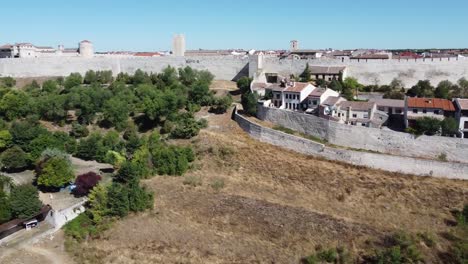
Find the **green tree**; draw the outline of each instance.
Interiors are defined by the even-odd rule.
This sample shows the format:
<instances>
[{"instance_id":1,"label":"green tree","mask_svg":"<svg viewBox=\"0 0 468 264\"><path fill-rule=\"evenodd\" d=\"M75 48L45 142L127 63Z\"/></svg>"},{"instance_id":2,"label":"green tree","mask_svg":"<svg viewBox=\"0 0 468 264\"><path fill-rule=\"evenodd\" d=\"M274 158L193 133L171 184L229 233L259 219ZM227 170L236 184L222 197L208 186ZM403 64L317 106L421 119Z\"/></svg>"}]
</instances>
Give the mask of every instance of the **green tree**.
<instances>
[{"instance_id":1,"label":"green tree","mask_svg":"<svg viewBox=\"0 0 468 264\"><path fill-rule=\"evenodd\" d=\"M141 212L147 209L149 209L153 208L154 201L154 197L153 193L146 191L146 189L141 187L138 183L130 183L128 187L129 210L135 212Z\"/></svg>"},{"instance_id":2,"label":"green tree","mask_svg":"<svg viewBox=\"0 0 468 264\"><path fill-rule=\"evenodd\" d=\"M441 128L441 121L435 118L427 117L422 117L424 118L417 119L416 122L415 128L416 130L419 134L432 135L438 134Z\"/></svg>"},{"instance_id":3,"label":"green tree","mask_svg":"<svg viewBox=\"0 0 468 264\"><path fill-rule=\"evenodd\" d=\"M252 81L252 79L248 77L241 77L237 82L237 86L240 90L242 95L250 91L250 85Z\"/></svg>"},{"instance_id":4,"label":"green tree","mask_svg":"<svg viewBox=\"0 0 468 264\"><path fill-rule=\"evenodd\" d=\"M306 63L306 66L303 72L299 75L301 83L302 82L309 82L311 79L311 75L312 75L309 65L309 63Z\"/></svg>"},{"instance_id":5,"label":"green tree","mask_svg":"<svg viewBox=\"0 0 468 264\"><path fill-rule=\"evenodd\" d=\"M104 103L103 113L104 119L108 122L118 130L120 131L124 129L126 125L129 114L129 106L127 102L120 99L116 97L114 97Z\"/></svg>"},{"instance_id":6,"label":"green tree","mask_svg":"<svg viewBox=\"0 0 468 264\"><path fill-rule=\"evenodd\" d=\"M65 89L69 90L70 89L77 86L81 85L83 81L81 74L77 73L71 73L65 80L64 85Z\"/></svg>"},{"instance_id":7,"label":"green tree","mask_svg":"<svg viewBox=\"0 0 468 264\"><path fill-rule=\"evenodd\" d=\"M434 95L434 88L431 84L429 80L422 80L420 81L410 89L408 90L407 95L413 97L433 97Z\"/></svg>"},{"instance_id":8,"label":"green tree","mask_svg":"<svg viewBox=\"0 0 468 264\"><path fill-rule=\"evenodd\" d=\"M453 86L453 83L447 80L443 81L441 81L436 88L434 92L434 95L436 98L449 99L450 92Z\"/></svg>"},{"instance_id":9,"label":"green tree","mask_svg":"<svg viewBox=\"0 0 468 264\"><path fill-rule=\"evenodd\" d=\"M4 78L0 78L0 83L9 88L13 88L16 84L16 80L14 78L10 77L2 77Z\"/></svg>"},{"instance_id":10,"label":"green tree","mask_svg":"<svg viewBox=\"0 0 468 264\"><path fill-rule=\"evenodd\" d=\"M209 89L209 84L205 82L198 82L193 85L194 86L190 89L188 97L191 102L204 106L210 105L213 101L213 95Z\"/></svg>"},{"instance_id":11,"label":"green tree","mask_svg":"<svg viewBox=\"0 0 468 264\"><path fill-rule=\"evenodd\" d=\"M98 82L98 77L95 71L91 70L90 70L86 72L83 80L84 84L92 84Z\"/></svg>"},{"instance_id":12,"label":"green tree","mask_svg":"<svg viewBox=\"0 0 468 264\"><path fill-rule=\"evenodd\" d=\"M451 117L447 117L440 123L442 130L442 135L447 136L449 136L457 134L459 129L457 121L453 118Z\"/></svg>"},{"instance_id":13,"label":"green tree","mask_svg":"<svg viewBox=\"0 0 468 264\"><path fill-rule=\"evenodd\" d=\"M340 92L341 92L343 88L341 82L337 80L332 80L332 82L330 84L330 88L335 91Z\"/></svg>"},{"instance_id":14,"label":"green tree","mask_svg":"<svg viewBox=\"0 0 468 264\"><path fill-rule=\"evenodd\" d=\"M70 132L70 136L77 138L86 137L89 135L89 131L85 125L82 125L76 122L72 123L72 128Z\"/></svg>"},{"instance_id":15,"label":"green tree","mask_svg":"<svg viewBox=\"0 0 468 264\"><path fill-rule=\"evenodd\" d=\"M6 150L0 155L1 164L3 169L7 171L20 171L26 168L30 165L30 160L28 154L24 152L21 148L17 146L13 146L13 147Z\"/></svg>"},{"instance_id":16,"label":"green tree","mask_svg":"<svg viewBox=\"0 0 468 264\"><path fill-rule=\"evenodd\" d=\"M242 94L241 99L241 103L243 107L244 113L251 116L255 116L257 111L257 106L258 96L256 93L248 92L244 94Z\"/></svg>"},{"instance_id":17,"label":"green tree","mask_svg":"<svg viewBox=\"0 0 468 264\"><path fill-rule=\"evenodd\" d=\"M57 81L55 80L46 80L42 85L42 91L48 94L54 93L58 93L59 89L59 85Z\"/></svg>"},{"instance_id":18,"label":"green tree","mask_svg":"<svg viewBox=\"0 0 468 264\"><path fill-rule=\"evenodd\" d=\"M57 157L54 157L49 159L43 164L37 179L38 184L45 187L50 188L59 188L64 186L74 180L75 176L69 160Z\"/></svg>"},{"instance_id":19,"label":"green tree","mask_svg":"<svg viewBox=\"0 0 468 264\"><path fill-rule=\"evenodd\" d=\"M9 130L13 138L13 144L17 145L26 151L30 151L30 142L34 139L42 134L46 134L49 133L44 127L40 126L39 122L35 119L30 119L23 121L17 121L13 122L11 127Z\"/></svg>"},{"instance_id":20,"label":"green tree","mask_svg":"<svg viewBox=\"0 0 468 264\"><path fill-rule=\"evenodd\" d=\"M1 224L8 221L12 218L12 210L9 198L3 191L3 190L0 189L0 224Z\"/></svg>"},{"instance_id":21,"label":"green tree","mask_svg":"<svg viewBox=\"0 0 468 264\"><path fill-rule=\"evenodd\" d=\"M112 216L116 216L123 217L127 215L130 209L129 201L128 196L128 189L123 185L119 183L113 183L108 189L107 201L108 205L108 214Z\"/></svg>"},{"instance_id":22,"label":"green tree","mask_svg":"<svg viewBox=\"0 0 468 264\"><path fill-rule=\"evenodd\" d=\"M0 151L5 149L11 146L13 138L11 134L8 130L0 130Z\"/></svg>"},{"instance_id":23,"label":"green tree","mask_svg":"<svg viewBox=\"0 0 468 264\"><path fill-rule=\"evenodd\" d=\"M37 188L31 185L27 184L28 185L23 185L15 186L12 190L10 194L10 201L12 212L13 217L21 219L25 219L33 216L38 213L42 206L42 202L39 199L39 194Z\"/></svg>"},{"instance_id":24,"label":"green tree","mask_svg":"<svg viewBox=\"0 0 468 264\"><path fill-rule=\"evenodd\" d=\"M395 78L391 81L391 82L389 86L390 86L391 90L400 90L404 89L404 85L402 80Z\"/></svg>"},{"instance_id":25,"label":"green tree","mask_svg":"<svg viewBox=\"0 0 468 264\"><path fill-rule=\"evenodd\" d=\"M24 117L28 114L34 111L31 107L31 103L30 98L25 92L17 90L12 90L4 95L0 101L0 113L8 120L14 120L19 118Z\"/></svg>"},{"instance_id":26,"label":"green tree","mask_svg":"<svg viewBox=\"0 0 468 264\"><path fill-rule=\"evenodd\" d=\"M108 189L105 185L99 184L93 188L88 196L89 207L88 211L94 223L97 224L101 223L104 217L109 213L108 206Z\"/></svg>"}]
</instances>

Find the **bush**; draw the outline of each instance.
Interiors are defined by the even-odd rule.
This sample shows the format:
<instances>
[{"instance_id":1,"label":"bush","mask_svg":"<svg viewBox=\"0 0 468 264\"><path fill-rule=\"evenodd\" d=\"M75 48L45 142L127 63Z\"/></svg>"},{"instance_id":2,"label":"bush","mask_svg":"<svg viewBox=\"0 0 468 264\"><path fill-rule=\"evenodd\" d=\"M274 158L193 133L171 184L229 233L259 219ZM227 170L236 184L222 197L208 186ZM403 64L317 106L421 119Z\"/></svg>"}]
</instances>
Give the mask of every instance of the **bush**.
<instances>
[{"instance_id":1,"label":"bush","mask_svg":"<svg viewBox=\"0 0 468 264\"><path fill-rule=\"evenodd\" d=\"M27 184L28 185L23 185L15 186L12 190L10 194L10 200L12 211L12 215L16 218L25 219L33 216L37 214L40 210L42 206L42 202L39 199L39 194L37 188L31 185Z\"/></svg>"},{"instance_id":2,"label":"bush","mask_svg":"<svg viewBox=\"0 0 468 264\"><path fill-rule=\"evenodd\" d=\"M38 175L37 184L47 188L59 188L64 186L70 183L75 177L69 160L57 157L53 157L44 162L41 166L42 167L39 171Z\"/></svg>"},{"instance_id":3,"label":"bush","mask_svg":"<svg viewBox=\"0 0 468 264\"><path fill-rule=\"evenodd\" d=\"M70 136L77 138L86 137L89 135L89 131L85 125L82 125L76 122L75 121L72 125L72 128L70 132Z\"/></svg>"},{"instance_id":4,"label":"bush","mask_svg":"<svg viewBox=\"0 0 468 264\"><path fill-rule=\"evenodd\" d=\"M225 184L223 179L215 179L210 185L215 191L219 191L224 188Z\"/></svg>"},{"instance_id":5,"label":"bush","mask_svg":"<svg viewBox=\"0 0 468 264\"><path fill-rule=\"evenodd\" d=\"M416 120L416 124L414 129L420 134L430 135L435 135L440 132L441 126L441 121L435 118L428 117L424 117Z\"/></svg>"},{"instance_id":6,"label":"bush","mask_svg":"<svg viewBox=\"0 0 468 264\"><path fill-rule=\"evenodd\" d=\"M94 235L97 231L95 226L92 221L87 214L88 213L82 213L74 219L67 223L64 227L65 236L66 235L72 237L78 241L81 241L85 240L90 236Z\"/></svg>"},{"instance_id":7,"label":"bush","mask_svg":"<svg viewBox=\"0 0 468 264\"><path fill-rule=\"evenodd\" d=\"M12 210L9 198L6 195L3 191L4 190L0 189L0 224L1 224L8 221L12 218Z\"/></svg>"},{"instance_id":8,"label":"bush","mask_svg":"<svg viewBox=\"0 0 468 264\"><path fill-rule=\"evenodd\" d=\"M20 147L16 146L11 147L13 148L8 149L1 154L0 157L2 168L7 171L20 171L25 169L30 166L30 162L29 155L23 151Z\"/></svg>"},{"instance_id":9,"label":"bush","mask_svg":"<svg viewBox=\"0 0 468 264\"><path fill-rule=\"evenodd\" d=\"M89 173L82 174L77 177L75 181L76 188L73 190L74 194L78 195L79 196L83 196L88 195L91 190L98 184L102 177L94 172L87 172Z\"/></svg>"},{"instance_id":10,"label":"bush","mask_svg":"<svg viewBox=\"0 0 468 264\"><path fill-rule=\"evenodd\" d=\"M223 97L214 99L214 102L209 111L217 114L221 114L226 113L226 112L232 104L233 100L231 96L230 95Z\"/></svg>"},{"instance_id":11,"label":"bush","mask_svg":"<svg viewBox=\"0 0 468 264\"><path fill-rule=\"evenodd\" d=\"M197 187L202 185L202 181L201 177L193 176L186 176L183 181L183 182L184 185L188 185L193 187Z\"/></svg>"}]
</instances>

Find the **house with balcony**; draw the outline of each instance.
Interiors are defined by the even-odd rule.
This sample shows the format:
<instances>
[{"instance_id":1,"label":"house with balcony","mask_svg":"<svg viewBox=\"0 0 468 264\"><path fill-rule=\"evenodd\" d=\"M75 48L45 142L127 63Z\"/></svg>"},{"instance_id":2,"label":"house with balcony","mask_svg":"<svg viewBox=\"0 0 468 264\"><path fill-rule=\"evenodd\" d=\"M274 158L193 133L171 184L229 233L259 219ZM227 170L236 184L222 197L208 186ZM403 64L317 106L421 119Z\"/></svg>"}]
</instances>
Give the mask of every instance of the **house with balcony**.
<instances>
[{"instance_id":1,"label":"house with balcony","mask_svg":"<svg viewBox=\"0 0 468 264\"><path fill-rule=\"evenodd\" d=\"M458 122L460 135L463 138L468 138L468 99L460 99L458 98L454 100L454 101L456 108L456 118Z\"/></svg>"},{"instance_id":2,"label":"house with balcony","mask_svg":"<svg viewBox=\"0 0 468 264\"><path fill-rule=\"evenodd\" d=\"M405 101L404 120L405 128L412 127L415 125L416 120L420 118L427 117L435 118L441 120L445 119L447 117L455 117L456 110L453 102L449 100L445 99L435 98L420 98L406 97Z\"/></svg>"}]
</instances>

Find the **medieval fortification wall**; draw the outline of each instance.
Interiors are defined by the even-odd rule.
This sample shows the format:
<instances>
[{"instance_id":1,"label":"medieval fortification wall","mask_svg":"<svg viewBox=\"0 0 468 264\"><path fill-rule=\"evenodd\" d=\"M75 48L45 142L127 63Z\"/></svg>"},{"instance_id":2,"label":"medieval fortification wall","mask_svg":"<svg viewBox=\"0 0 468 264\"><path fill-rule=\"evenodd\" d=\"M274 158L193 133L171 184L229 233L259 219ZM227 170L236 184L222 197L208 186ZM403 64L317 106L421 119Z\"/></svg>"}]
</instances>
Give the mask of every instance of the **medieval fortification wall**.
<instances>
[{"instance_id":1,"label":"medieval fortification wall","mask_svg":"<svg viewBox=\"0 0 468 264\"><path fill-rule=\"evenodd\" d=\"M238 123L240 127L252 137L260 141L298 152L303 154L317 156L326 158L330 160L342 161L350 164L362 166L394 172L424 176L429 176L456 179L468 179L468 164L464 163L441 162L440 161L414 158L383 154L374 153L329 147L319 143L262 126L252 122L240 115L234 109L233 119Z\"/></svg>"},{"instance_id":2,"label":"medieval fortification wall","mask_svg":"<svg viewBox=\"0 0 468 264\"><path fill-rule=\"evenodd\" d=\"M416 138L411 134L381 129L346 125L324 119L311 115L284 110L265 107L259 104L258 106L257 115L259 119L263 120L307 134L315 136L326 140L332 144L355 149L359 149L383 153L405 157L413 157L431 159L437 159L440 155L445 154L448 161L468 163L468 139L453 138L434 136L421 136Z\"/></svg>"},{"instance_id":3,"label":"medieval fortification wall","mask_svg":"<svg viewBox=\"0 0 468 264\"><path fill-rule=\"evenodd\" d=\"M233 80L259 70L265 72L279 73L284 75L295 74L300 74L308 63L313 66L334 66L343 65L348 67L348 76L355 77L363 84L389 84L393 78L400 78L408 88L420 80L428 79L435 84L443 80L456 81L462 77L468 78L468 58L435 60L409 60L361 61L321 59L308 60L282 59L275 57L265 57L259 68L258 62L254 55L250 58L229 56L205 56L203 57L163 57L145 58L133 57L121 58L105 57L83 58L79 57L61 58L30 58L0 59L0 76L25 77L66 76L73 72L78 72L83 74L88 70L112 70L115 75L121 72L133 73L137 68L150 72L158 72L169 65L175 67L191 66L196 69L211 71L219 80Z\"/></svg>"}]
</instances>

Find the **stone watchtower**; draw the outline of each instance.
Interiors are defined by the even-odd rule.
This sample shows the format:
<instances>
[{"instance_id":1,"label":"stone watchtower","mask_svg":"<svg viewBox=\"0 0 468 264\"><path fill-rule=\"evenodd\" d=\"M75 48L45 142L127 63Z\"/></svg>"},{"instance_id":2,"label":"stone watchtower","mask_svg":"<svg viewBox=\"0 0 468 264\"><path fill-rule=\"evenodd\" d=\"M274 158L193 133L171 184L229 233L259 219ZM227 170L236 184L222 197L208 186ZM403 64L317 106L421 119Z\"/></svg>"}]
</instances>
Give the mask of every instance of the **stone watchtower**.
<instances>
[{"instance_id":1,"label":"stone watchtower","mask_svg":"<svg viewBox=\"0 0 468 264\"><path fill-rule=\"evenodd\" d=\"M294 51L298 50L298 48L299 42L296 40L292 40L290 43L290 51Z\"/></svg>"},{"instance_id":2,"label":"stone watchtower","mask_svg":"<svg viewBox=\"0 0 468 264\"><path fill-rule=\"evenodd\" d=\"M94 57L94 50L93 45L90 41L86 40L84 40L79 43L79 53L81 57L90 58Z\"/></svg>"},{"instance_id":3,"label":"stone watchtower","mask_svg":"<svg viewBox=\"0 0 468 264\"><path fill-rule=\"evenodd\" d=\"M176 34L173 38L172 48L172 52L173 56L177 56L180 57L185 56L186 47L185 42L185 36L182 34Z\"/></svg>"}]
</instances>

